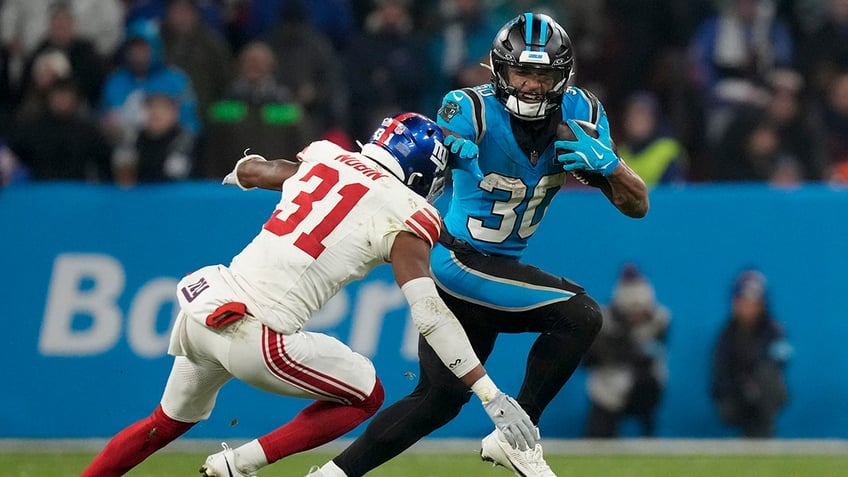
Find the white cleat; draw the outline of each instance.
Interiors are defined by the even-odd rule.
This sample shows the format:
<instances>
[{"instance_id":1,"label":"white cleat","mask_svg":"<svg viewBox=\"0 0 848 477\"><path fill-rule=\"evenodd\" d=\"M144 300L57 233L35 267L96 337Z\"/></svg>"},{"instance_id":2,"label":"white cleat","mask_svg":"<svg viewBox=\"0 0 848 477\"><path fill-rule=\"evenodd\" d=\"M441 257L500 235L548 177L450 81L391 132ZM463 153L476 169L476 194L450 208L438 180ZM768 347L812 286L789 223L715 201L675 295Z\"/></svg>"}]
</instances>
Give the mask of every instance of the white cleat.
<instances>
[{"instance_id":1,"label":"white cleat","mask_svg":"<svg viewBox=\"0 0 848 477\"><path fill-rule=\"evenodd\" d=\"M502 437L497 429L482 440L481 458L485 461L500 465L514 472L517 477L557 477L544 460L542 447L539 443L532 449L524 451L512 448L506 440Z\"/></svg>"},{"instance_id":2,"label":"white cleat","mask_svg":"<svg viewBox=\"0 0 848 477\"><path fill-rule=\"evenodd\" d=\"M202 476L207 477L257 477L256 473L245 474L238 470L235 463L235 455L234 450L229 447L226 443L222 443L223 450L207 457L205 464L199 470Z\"/></svg>"}]
</instances>

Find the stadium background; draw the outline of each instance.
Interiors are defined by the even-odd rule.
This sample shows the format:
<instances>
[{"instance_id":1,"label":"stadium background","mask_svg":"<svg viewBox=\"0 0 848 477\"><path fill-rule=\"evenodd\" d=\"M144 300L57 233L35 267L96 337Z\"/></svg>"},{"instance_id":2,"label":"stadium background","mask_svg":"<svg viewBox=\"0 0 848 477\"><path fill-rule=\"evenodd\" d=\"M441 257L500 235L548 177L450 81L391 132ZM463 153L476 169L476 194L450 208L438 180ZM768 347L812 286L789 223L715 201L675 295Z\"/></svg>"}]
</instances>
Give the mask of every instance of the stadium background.
<instances>
[{"instance_id":1,"label":"stadium background","mask_svg":"<svg viewBox=\"0 0 848 477\"><path fill-rule=\"evenodd\" d=\"M37 184L0 191L2 298L5 325L0 344L4 387L0 388L0 438L88 438L109 436L123 424L147 414L159 398L171 361L165 354L169 326L174 312L174 283L184 274L206 264L225 262L249 240L276 204L277 194L259 191L245 193L210 181L178 184L141 186L128 190L106 185ZM844 378L848 361L845 286L848 191L815 184L789 190L757 185L701 185L657 188L651 192L652 212L640 222L620 216L598 192L579 190L563 190L528 250L527 260L578 281L605 303L622 262L635 260L654 283L659 299L673 314L669 343L670 380L659 417L658 437L729 437L735 434L720 425L707 395L710 349L726 314L731 280L742 267L757 266L769 277L769 297L775 314L784 324L796 351L787 370L791 400L777 423L779 438L848 438L848 385ZM414 386L414 332L388 267L382 267L364 281L347 287L311 324L312 329L336 335L373 359L386 387L388 402L401 397ZM267 396L237 383L228 384L211 419L190 431L188 438L250 437L264 432L304 407L305 401ZM548 438L579 437L586 408L583 371L579 371L549 408L540 425ZM520 382L530 336L503 336L489 364L500 385L514 394ZM480 437L491 426L478 406L470 405L459 417L436 433L436 437ZM585 244L585 251L574 251L574 243Z\"/></svg>"}]
</instances>

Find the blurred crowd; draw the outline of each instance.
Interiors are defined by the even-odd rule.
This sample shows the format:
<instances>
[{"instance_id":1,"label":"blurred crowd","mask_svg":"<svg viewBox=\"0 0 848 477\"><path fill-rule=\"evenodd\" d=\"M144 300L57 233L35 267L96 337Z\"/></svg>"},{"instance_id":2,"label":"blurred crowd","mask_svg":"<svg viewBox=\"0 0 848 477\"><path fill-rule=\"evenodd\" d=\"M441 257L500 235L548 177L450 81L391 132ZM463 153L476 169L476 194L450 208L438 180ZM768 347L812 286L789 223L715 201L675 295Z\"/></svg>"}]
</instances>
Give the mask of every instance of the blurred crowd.
<instances>
[{"instance_id":1,"label":"blurred crowd","mask_svg":"<svg viewBox=\"0 0 848 477\"><path fill-rule=\"evenodd\" d=\"M848 0L417 0L0 0L0 185L29 180L79 180L116 183L129 187L139 183L222 177L245 149L272 157L292 157L311 140L330 139L349 149L366 136L379 117L406 109L434 116L442 95L450 89L489 82L488 53L493 36L504 22L524 11L548 12L567 28L576 54L576 83L596 93L607 108L619 152L649 184L718 181L759 181L788 187L809 181L848 183Z\"/></svg>"},{"instance_id":2,"label":"blurred crowd","mask_svg":"<svg viewBox=\"0 0 848 477\"><path fill-rule=\"evenodd\" d=\"M604 320L601 330L581 364L588 372L586 390L590 405L586 418L584 435L589 438L613 438L625 435L624 427L631 421L637 423L637 434L646 437L656 437L658 416L669 375L668 339L672 312L660 303L650 280L634 263L625 263L614 286L610 303L603 307ZM706 387L719 421L741 437L770 438L776 435L778 417L788 403L790 395L786 380L786 369L794 353L794 349L783 329L783 325L770 309L766 276L756 268L747 268L740 271L732 281L727 306L727 317L711 338L710 375Z\"/></svg>"}]
</instances>

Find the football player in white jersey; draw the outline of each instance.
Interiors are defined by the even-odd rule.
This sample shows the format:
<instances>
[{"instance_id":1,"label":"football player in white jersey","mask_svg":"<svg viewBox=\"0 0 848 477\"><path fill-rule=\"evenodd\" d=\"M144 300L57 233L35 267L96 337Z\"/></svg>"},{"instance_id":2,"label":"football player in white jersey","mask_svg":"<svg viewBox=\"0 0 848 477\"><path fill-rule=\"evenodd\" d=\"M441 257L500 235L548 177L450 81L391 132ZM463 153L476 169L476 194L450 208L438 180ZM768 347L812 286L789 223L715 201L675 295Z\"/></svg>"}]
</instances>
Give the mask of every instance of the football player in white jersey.
<instances>
[{"instance_id":1,"label":"football player in white jersey","mask_svg":"<svg viewBox=\"0 0 848 477\"><path fill-rule=\"evenodd\" d=\"M283 160L267 161L257 154L243 157L223 182L244 188L282 189L282 200L252 242L227 265L206 266L183 278L176 287L180 308L172 333L169 353L176 357L160 403L152 414L117 433L83 473L83 477L122 475L211 414L220 388L233 377L270 393L315 400L291 421L265 435L234 449L223 444L224 450L209 456L199 471L205 476L253 476L260 468L292 454L314 448L343 435L373 415L383 403L384 393L371 361L330 336L302 330L305 322L347 283L362 277L377 265L388 262L408 302L415 325L448 368L479 397L488 415L516 448L532 448L539 438L528 415L488 377L459 323L438 295L429 273L430 250L439 237L442 219L430 202L442 192L447 157L442 131L434 121L413 112L384 119L360 153L349 152L327 141L314 142L298 154L298 162Z\"/></svg>"}]
</instances>

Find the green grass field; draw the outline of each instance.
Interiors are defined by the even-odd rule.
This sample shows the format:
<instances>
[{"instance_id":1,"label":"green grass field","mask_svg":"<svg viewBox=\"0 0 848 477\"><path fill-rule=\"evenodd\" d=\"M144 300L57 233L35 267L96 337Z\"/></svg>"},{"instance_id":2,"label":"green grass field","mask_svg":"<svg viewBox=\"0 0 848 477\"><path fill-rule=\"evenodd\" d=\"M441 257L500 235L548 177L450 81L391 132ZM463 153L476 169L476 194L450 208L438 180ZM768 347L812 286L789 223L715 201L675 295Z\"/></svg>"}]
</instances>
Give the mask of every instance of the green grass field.
<instances>
[{"instance_id":1,"label":"green grass field","mask_svg":"<svg viewBox=\"0 0 848 477\"><path fill-rule=\"evenodd\" d=\"M848 455L654 455L550 455L545 458L559 477L838 477L848 475ZM399 457L370 473L368 477L510 477L511 473L502 468L493 468L473 454L420 454L410 453ZM94 455L90 453L0 453L0 477L66 477L77 476ZM127 475L131 477L182 477L198 475L197 471L206 454L165 452L150 458ZM313 452L292 456L266 468L260 473L260 477L303 477L312 465L324 463L332 454Z\"/></svg>"}]
</instances>

